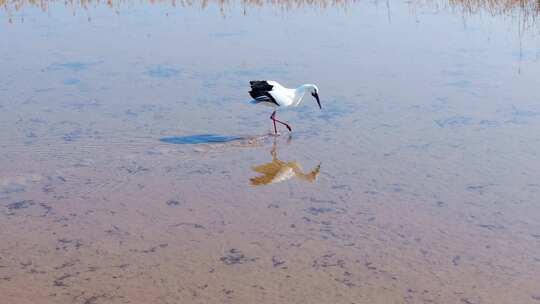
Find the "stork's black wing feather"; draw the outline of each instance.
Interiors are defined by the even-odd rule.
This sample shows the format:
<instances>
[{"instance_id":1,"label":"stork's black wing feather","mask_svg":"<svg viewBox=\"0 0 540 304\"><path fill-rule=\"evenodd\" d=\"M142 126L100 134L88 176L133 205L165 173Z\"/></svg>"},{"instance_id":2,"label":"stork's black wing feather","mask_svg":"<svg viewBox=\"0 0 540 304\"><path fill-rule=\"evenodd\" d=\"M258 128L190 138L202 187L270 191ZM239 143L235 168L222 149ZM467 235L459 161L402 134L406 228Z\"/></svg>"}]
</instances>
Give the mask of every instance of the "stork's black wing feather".
<instances>
[{"instance_id":1,"label":"stork's black wing feather","mask_svg":"<svg viewBox=\"0 0 540 304\"><path fill-rule=\"evenodd\" d=\"M260 81L254 80L256 81L250 81L250 83L252 91L271 91L273 87L274 86L270 85L267 81Z\"/></svg>"},{"instance_id":2,"label":"stork's black wing feather","mask_svg":"<svg viewBox=\"0 0 540 304\"><path fill-rule=\"evenodd\" d=\"M270 102L279 105L274 98L270 93L271 90L272 92L273 86L266 81L250 81L251 91L249 91L250 96L256 100L256 101L263 102Z\"/></svg>"}]
</instances>

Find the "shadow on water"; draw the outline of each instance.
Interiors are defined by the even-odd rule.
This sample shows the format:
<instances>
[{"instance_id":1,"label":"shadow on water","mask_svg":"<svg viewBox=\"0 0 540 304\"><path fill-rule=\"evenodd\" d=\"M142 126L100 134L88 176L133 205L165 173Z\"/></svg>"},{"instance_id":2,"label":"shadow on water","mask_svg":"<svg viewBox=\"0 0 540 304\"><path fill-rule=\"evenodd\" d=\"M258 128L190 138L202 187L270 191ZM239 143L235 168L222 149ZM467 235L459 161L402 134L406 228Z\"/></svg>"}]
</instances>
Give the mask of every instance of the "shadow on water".
<instances>
[{"instance_id":1,"label":"shadow on water","mask_svg":"<svg viewBox=\"0 0 540 304\"><path fill-rule=\"evenodd\" d=\"M247 139L245 137L237 136L232 136L209 134L199 134L197 135L183 136L165 137L160 139L161 143L162 142L173 144L182 144L186 145L195 144L222 143L225 143Z\"/></svg>"}]
</instances>

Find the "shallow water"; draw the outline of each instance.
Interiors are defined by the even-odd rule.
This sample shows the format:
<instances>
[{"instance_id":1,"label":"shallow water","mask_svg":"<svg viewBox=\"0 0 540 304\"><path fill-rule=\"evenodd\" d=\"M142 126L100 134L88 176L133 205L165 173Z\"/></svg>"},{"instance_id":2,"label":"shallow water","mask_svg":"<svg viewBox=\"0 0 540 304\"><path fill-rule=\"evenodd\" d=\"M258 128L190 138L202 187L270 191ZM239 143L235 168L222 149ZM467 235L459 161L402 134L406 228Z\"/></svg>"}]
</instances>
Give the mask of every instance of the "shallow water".
<instances>
[{"instance_id":1,"label":"shallow water","mask_svg":"<svg viewBox=\"0 0 540 304\"><path fill-rule=\"evenodd\" d=\"M511 1L391 2L163 2L125 1L105 3L3 1L0 11L0 226L0 303L475 303L540 303L540 166L540 40L534 1L521 8ZM248 104L248 82L254 79L275 79L288 86L317 83L324 111L308 98L299 109L280 112L278 118L290 122L295 132L273 136L269 109Z\"/></svg>"}]
</instances>

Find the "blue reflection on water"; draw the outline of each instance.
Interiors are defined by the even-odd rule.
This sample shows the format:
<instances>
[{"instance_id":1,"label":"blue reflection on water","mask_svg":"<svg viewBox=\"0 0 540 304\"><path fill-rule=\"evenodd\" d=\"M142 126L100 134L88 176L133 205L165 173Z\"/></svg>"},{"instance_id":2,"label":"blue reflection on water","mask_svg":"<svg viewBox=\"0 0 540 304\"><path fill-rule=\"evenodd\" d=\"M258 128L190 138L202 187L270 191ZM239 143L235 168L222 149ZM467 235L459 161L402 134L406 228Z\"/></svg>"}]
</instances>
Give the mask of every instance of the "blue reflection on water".
<instances>
[{"instance_id":1,"label":"blue reflection on water","mask_svg":"<svg viewBox=\"0 0 540 304\"><path fill-rule=\"evenodd\" d=\"M230 136L210 134L200 134L198 135L183 136L167 137L162 138L159 140L166 143L177 144L193 144L214 143L224 143L243 139L243 137L237 136Z\"/></svg>"},{"instance_id":2,"label":"blue reflection on water","mask_svg":"<svg viewBox=\"0 0 540 304\"><path fill-rule=\"evenodd\" d=\"M151 77L160 78L171 78L180 75L180 70L171 67L163 66L154 66L146 71L145 74Z\"/></svg>"},{"instance_id":3,"label":"blue reflection on water","mask_svg":"<svg viewBox=\"0 0 540 304\"><path fill-rule=\"evenodd\" d=\"M49 66L44 70L49 71L53 71L66 70L74 72L80 72L88 69L89 67L102 63L102 61L98 61L96 62L74 62L58 63L54 63Z\"/></svg>"},{"instance_id":4,"label":"blue reflection on water","mask_svg":"<svg viewBox=\"0 0 540 304\"><path fill-rule=\"evenodd\" d=\"M75 85L80 83L80 80L75 78L70 78L65 80L62 82L66 85Z\"/></svg>"}]
</instances>

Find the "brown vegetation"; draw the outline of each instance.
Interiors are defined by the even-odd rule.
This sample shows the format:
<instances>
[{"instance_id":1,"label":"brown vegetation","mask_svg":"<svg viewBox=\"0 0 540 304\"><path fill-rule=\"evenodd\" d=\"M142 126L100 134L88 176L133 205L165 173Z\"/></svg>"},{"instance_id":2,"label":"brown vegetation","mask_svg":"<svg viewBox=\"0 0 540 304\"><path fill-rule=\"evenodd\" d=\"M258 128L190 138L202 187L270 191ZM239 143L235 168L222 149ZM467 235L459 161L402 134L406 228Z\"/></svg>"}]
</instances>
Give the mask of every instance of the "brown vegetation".
<instances>
[{"instance_id":1,"label":"brown vegetation","mask_svg":"<svg viewBox=\"0 0 540 304\"><path fill-rule=\"evenodd\" d=\"M44 12L48 10L50 5L54 4L61 3L68 7L85 9L103 5L116 9L129 4L144 3L165 5L169 5L173 7L199 7L204 9L211 4L215 4L219 6L223 9L235 3L237 3L245 7L250 6L273 6L288 10L303 7L317 7L321 8L332 7L347 7L362 0L240 0L236 2L233 0L0 0L0 7L9 12L18 11L26 7L40 7ZM523 21L535 21L540 14L540 0L416 0L411 2L411 5L435 5L439 7L447 7L467 15L486 12L493 15L506 15L523 17ZM390 0L386 0L388 5L391 4Z\"/></svg>"}]
</instances>

